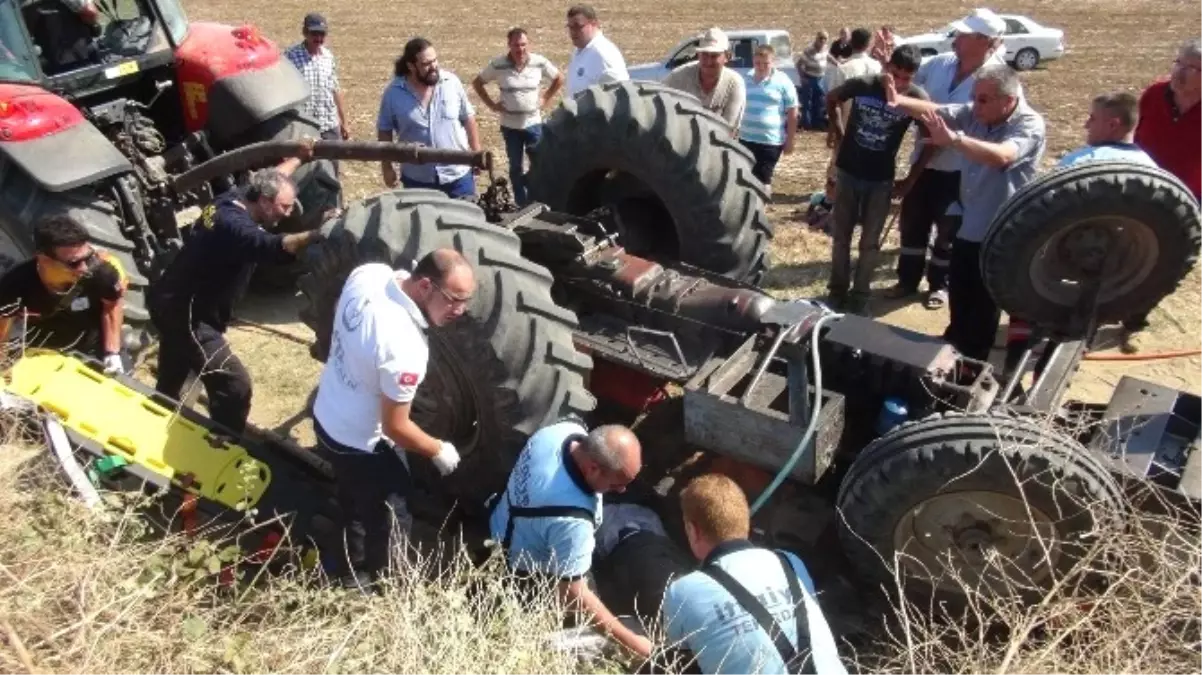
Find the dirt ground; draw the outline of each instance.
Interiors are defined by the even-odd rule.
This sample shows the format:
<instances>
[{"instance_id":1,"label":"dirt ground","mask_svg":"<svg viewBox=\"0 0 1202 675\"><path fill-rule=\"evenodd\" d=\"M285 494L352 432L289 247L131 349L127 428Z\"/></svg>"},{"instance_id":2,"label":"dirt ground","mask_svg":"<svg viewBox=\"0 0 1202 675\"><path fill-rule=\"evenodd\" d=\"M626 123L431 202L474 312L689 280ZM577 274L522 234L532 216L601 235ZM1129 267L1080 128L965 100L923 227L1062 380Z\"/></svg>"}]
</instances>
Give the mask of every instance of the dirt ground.
<instances>
[{"instance_id":1,"label":"dirt ground","mask_svg":"<svg viewBox=\"0 0 1202 675\"><path fill-rule=\"evenodd\" d=\"M326 14L332 30L328 44L339 60L355 138L374 138L374 122L380 93L392 75L393 61L408 38L419 34L434 41L443 68L469 83L489 57L504 52L504 33L512 25L523 25L531 35L532 47L563 67L571 52L563 21L568 2L489 3L436 6L405 3L319 2L300 0L189 0L186 8L190 19L256 24L284 47L298 41L302 15L315 9ZM1028 99L1047 118L1049 130L1047 164L1083 142L1082 126L1091 96L1111 89L1137 92L1158 77L1166 75L1180 41L1198 32L1197 3L1172 0L1064 0L1054 3L1021 0L994 9L1027 14L1038 21L1067 31L1068 56L1022 76ZM967 13L974 5L943 0L916 3L897 0L840 0L820 7L756 0L723 4L688 0L660 3L643 0L614 0L597 3L605 32L623 49L628 65L661 58L682 38L710 26L787 28L797 51L806 46L816 30L892 23L903 36L931 30ZM251 297L238 312L243 317L268 324L271 328L236 327L230 336L254 376L256 385L252 422L271 428L289 424L316 383L320 367L306 352L311 332L296 320L296 297ZM812 191L820 189L828 152L821 133L805 133L794 154L780 161L770 215L777 231L771 254L774 268L766 284L779 297L821 296L829 268L829 238L802 227L796 209ZM1112 363L1086 362L1069 395L1102 402L1122 375L1132 375L1196 392L1202 390L1202 360L1197 358ZM1153 312L1149 351L1197 348L1202 339L1199 323L1202 279L1196 269L1178 291ZM930 333L941 332L947 321L946 311L926 311L921 305L891 306L879 300L872 310L885 321ZM351 199L381 190L377 165L346 165ZM503 154L495 116L481 106L478 112L485 145ZM876 284L889 286L898 245L895 229L880 262ZM1103 353L1115 354L1113 335L1106 333ZM301 438L308 435L306 423L296 430ZM293 336L297 341L282 339L275 330Z\"/></svg>"}]
</instances>

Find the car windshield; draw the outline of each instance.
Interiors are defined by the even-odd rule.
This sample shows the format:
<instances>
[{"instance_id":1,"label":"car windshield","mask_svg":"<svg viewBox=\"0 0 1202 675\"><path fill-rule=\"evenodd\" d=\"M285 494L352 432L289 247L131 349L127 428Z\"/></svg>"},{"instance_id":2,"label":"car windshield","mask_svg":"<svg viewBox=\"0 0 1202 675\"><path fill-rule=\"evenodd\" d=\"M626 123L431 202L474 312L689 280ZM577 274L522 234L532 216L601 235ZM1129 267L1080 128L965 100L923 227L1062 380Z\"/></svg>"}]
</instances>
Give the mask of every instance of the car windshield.
<instances>
[{"instance_id":1,"label":"car windshield","mask_svg":"<svg viewBox=\"0 0 1202 675\"><path fill-rule=\"evenodd\" d=\"M20 26L20 12L14 0L0 0L0 81L17 82L30 82L37 79L35 56L31 53Z\"/></svg>"},{"instance_id":2,"label":"car windshield","mask_svg":"<svg viewBox=\"0 0 1202 675\"><path fill-rule=\"evenodd\" d=\"M772 47L777 58L790 60L792 54L790 37L786 34L776 35L771 37L769 43Z\"/></svg>"},{"instance_id":3,"label":"car windshield","mask_svg":"<svg viewBox=\"0 0 1202 675\"><path fill-rule=\"evenodd\" d=\"M16 22L23 21L33 43L37 60L44 74L53 76L97 65L116 64L167 46L164 33L144 0L92 0L97 12L94 20L68 9L66 3L55 0L20 0L20 16ZM17 4L12 0L0 0L10 5Z\"/></svg>"}]
</instances>

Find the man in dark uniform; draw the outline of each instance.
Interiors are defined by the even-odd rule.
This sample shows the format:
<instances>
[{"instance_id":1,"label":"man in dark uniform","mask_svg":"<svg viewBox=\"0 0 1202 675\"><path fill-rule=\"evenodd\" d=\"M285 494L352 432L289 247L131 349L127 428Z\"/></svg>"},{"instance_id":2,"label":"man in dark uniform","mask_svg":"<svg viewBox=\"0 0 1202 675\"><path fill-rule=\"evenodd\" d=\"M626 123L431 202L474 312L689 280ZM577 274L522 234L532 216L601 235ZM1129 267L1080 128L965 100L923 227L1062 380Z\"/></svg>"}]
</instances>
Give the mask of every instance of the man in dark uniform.
<instances>
[{"instance_id":1,"label":"man in dark uniform","mask_svg":"<svg viewBox=\"0 0 1202 675\"><path fill-rule=\"evenodd\" d=\"M319 230L285 235L264 230L290 214L296 200L296 188L290 177L302 162L312 158L312 138L300 157L290 158L274 169L266 169L253 175L247 186L233 189L217 198L193 225L184 246L151 292L148 303L152 321L161 335L156 390L177 400L190 373L197 373L208 393L210 418L238 434L244 430L250 409L252 390L250 376L224 337L234 302L242 295L257 264L290 261L299 249L320 237Z\"/></svg>"},{"instance_id":2,"label":"man in dark uniform","mask_svg":"<svg viewBox=\"0 0 1202 675\"><path fill-rule=\"evenodd\" d=\"M24 318L26 328L26 342L33 346L64 350L73 349L103 358L106 373L119 373L125 370L120 356L124 293L128 282L125 272L115 258L92 247L83 226L66 216L49 216L34 225L35 254L32 259L16 264L0 277L0 336L6 340L14 319Z\"/></svg>"}]
</instances>

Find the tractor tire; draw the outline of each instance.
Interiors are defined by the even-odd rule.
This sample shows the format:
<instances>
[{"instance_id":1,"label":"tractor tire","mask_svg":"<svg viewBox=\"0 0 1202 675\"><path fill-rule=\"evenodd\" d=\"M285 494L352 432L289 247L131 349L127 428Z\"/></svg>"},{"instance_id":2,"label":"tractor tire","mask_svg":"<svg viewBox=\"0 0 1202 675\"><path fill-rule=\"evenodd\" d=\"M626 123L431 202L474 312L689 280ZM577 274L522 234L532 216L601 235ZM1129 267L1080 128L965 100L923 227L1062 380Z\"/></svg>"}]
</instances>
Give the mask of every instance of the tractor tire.
<instances>
[{"instance_id":1,"label":"tractor tire","mask_svg":"<svg viewBox=\"0 0 1202 675\"><path fill-rule=\"evenodd\" d=\"M573 99L567 99L544 123L542 140L533 148L528 182L531 198L559 211L582 216L607 205L618 204L620 241L633 253L666 262L679 261L741 281L758 282L767 269L767 245L774 234L764 211L767 195L762 184L751 174L754 161L749 151L732 137L725 120L702 107L695 97L664 86L643 82L621 82L590 87Z\"/></svg>"},{"instance_id":2,"label":"tractor tire","mask_svg":"<svg viewBox=\"0 0 1202 675\"><path fill-rule=\"evenodd\" d=\"M278 223L275 230L282 233L305 232L322 226L323 214L329 210L340 207L342 203L342 185L332 160L321 159L307 162L298 167L292 177L297 187L297 207L291 215ZM235 147L256 142L275 140L296 140L306 137L320 138L320 129L314 121L294 111L276 116L251 130ZM298 279L304 270L303 263L297 262L260 265L256 269L253 282L258 289L271 291L294 290Z\"/></svg>"},{"instance_id":3,"label":"tractor tire","mask_svg":"<svg viewBox=\"0 0 1202 675\"><path fill-rule=\"evenodd\" d=\"M895 590L894 562L907 594L921 603L933 600L952 607L963 606L965 590L1028 602L1069 569L1089 544L1089 538L1122 520L1125 502L1119 485L1100 460L1075 441L1027 420L993 416L947 413L904 424L871 443L853 462L838 491L839 535L846 556L866 579ZM993 555L1018 562L1017 568L992 566L984 562ZM960 580L941 561L950 555ZM1047 566L1044 545L1053 564ZM1042 544L1033 539L1036 533L1043 537Z\"/></svg>"},{"instance_id":4,"label":"tractor tire","mask_svg":"<svg viewBox=\"0 0 1202 675\"><path fill-rule=\"evenodd\" d=\"M368 262L383 262L395 268L411 269L422 256L439 247L450 247L462 253L474 267L478 287L465 315L449 326L429 328L430 359L426 377L413 404L413 419L426 432L455 444L462 461L455 473L441 479L429 461L412 454L408 459L416 482L447 509L454 498L470 513L503 487L528 435L567 414L587 414L596 404L583 381L593 362L574 348L575 314L556 305L551 298L552 277L544 268L521 257L519 239L511 231L486 223L483 212L473 203L448 198L438 191L407 189L387 192L349 206L341 217L322 225L326 240L309 248L304 258L308 270L299 281L304 300L300 318L317 334L311 355L324 362L329 354L333 319L345 279L354 268Z\"/></svg>"},{"instance_id":5,"label":"tractor tire","mask_svg":"<svg viewBox=\"0 0 1202 675\"><path fill-rule=\"evenodd\" d=\"M46 216L67 214L85 227L92 243L111 254L124 269L128 277L128 286L124 301L124 325L123 346L134 358L150 344L152 328L145 302L148 279L136 263L134 257L135 245L121 232L119 211L114 196L111 201L101 196L97 186L87 186L60 193L46 191L36 184L29 175L12 163L0 157L0 274L16 263L30 258L34 255L33 227L36 222Z\"/></svg>"},{"instance_id":6,"label":"tractor tire","mask_svg":"<svg viewBox=\"0 0 1202 675\"><path fill-rule=\"evenodd\" d=\"M1116 255L1103 272L1097 308L1097 323L1117 322L1149 311L1174 290L1197 263L1202 240L1197 201L1183 183L1162 169L1125 162L1088 162L1043 174L1014 194L998 212L981 247L980 262L984 282L1000 309L1071 339L1084 336L1073 318L1084 277L1102 268L1104 244L1111 235Z\"/></svg>"}]
</instances>

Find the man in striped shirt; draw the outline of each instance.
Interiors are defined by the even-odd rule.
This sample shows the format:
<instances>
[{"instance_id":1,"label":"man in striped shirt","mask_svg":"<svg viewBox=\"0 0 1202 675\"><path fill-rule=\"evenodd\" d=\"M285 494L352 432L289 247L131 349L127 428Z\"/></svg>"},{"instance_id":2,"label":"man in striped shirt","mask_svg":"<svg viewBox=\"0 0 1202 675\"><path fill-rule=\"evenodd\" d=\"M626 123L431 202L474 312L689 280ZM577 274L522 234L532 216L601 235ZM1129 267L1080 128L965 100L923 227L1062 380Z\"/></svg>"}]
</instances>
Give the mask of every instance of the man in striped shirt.
<instances>
[{"instance_id":1,"label":"man in striped shirt","mask_svg":"<svg viewBox=\"0 0 1202 675\"><path fill-rule=\"evenodd\" d=\"M487 107L500 115L500 126L509 161L509 173L516 203L521 207L529 203L523 165L526 153L540 141L542 129L542 111L548 107L564 83L564 76L548 59L529 50L529 38L524 28L514 27L507 34L508 53L492 60L472 82L473 88ZM494 100L484 86L494 81L499 89L499 100ZM540 95L540 88L545 82L550 84Z\"/></svg>"},{"instance_id":2,"label":"man in striped shirt","mask_svg":"<svg viewBox=\"0 0 1202 675\"><path fill-rule=\"evenodd\" d=\"M739 131L739 139L751 152L755 159L753 174L764 184L767 191L771 195L771 183L775 167L781 155L793 153L798 120L798 102L796 89L790 78L773 67L775 55L771 45L761 45L756 51L753 59L754 71L746 78L746 106Z\"/></svg>"}]
</instances>

